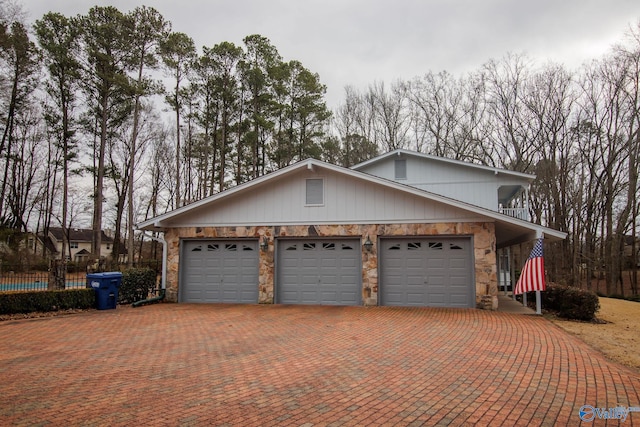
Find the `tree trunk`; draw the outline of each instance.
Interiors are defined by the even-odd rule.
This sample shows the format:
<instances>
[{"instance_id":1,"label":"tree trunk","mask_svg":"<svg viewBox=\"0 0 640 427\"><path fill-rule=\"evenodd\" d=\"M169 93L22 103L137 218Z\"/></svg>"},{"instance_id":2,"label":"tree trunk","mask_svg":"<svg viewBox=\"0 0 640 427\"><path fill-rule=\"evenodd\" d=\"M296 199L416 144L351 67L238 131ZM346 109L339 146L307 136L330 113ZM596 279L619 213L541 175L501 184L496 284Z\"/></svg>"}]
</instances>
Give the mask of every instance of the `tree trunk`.
<instances>
[{"instance_id":1,"label":"tree trunk","mask_svg":"<svg viewBox=\"0 0 640 427\"><path fill-rule=\"evenodd\" d=\"M52 260L50 263L48 285L48 290L60 290L65 289L66 285L66 263L61 260Z\"/></svg>"},{"instance_id":2,"label":"tree trunk","mask_svg":"<svg viewBox=\"0 0 640 427\"><path fill-rule=\"evenodd\" d=\"M176 202L175 207L177 208L181 206L181 188L180 190L181 182L180 176L181 172L181 166L180 153L181 149L180 130L180 118L179 95L179 83L175 87L176 93L175 92L176 118ZM179 79L176 80L179 82Z\"/></svg>"},{"instance_id":3,"label":"tree trunk","mask_svg":"<svg viewBox=\"0 0 640 427\"><path fill-rule=\"evenodd\" d=\"M97 178L96 182L94 206L93 227L93 241L92 254L94 258L98 263L98 268L100 268L101 257L102 231L103 197L103 189L105 170L104 166L105 160L105 150L107 137L108 115L108 101L105 96L102 101L102 110L100 126L101 132L99 144L98 157Z\"/></svg>"},{"instance_id":4,"label":"tree trunk","mask_svg":"<svg viewBox=\"0 0 640 427\"><path fill-rule=\"evenodd\" d=\"M9 163L12 146L12 136L14 123L14 119L17 98L18 78L18 72L16 69L12 86L12 90L5 127L0 145L0 156L6 148L6 159L4 175L0 191L0 218L2 218L4 214L3 209L4 205Z\"/></svg>"},{"instance_id":5,"label":"tree trunk","mask_svg":"<svg viewBox=\"0 0 640 427\"><path fill-rule=\"evenodd\" d=\"M129 173L130 175L128 185L128 208L127 215L128 221L127 262L129 268L133 266L135 248L134 245L134 200L133 196L134 190L135 157L139 123L140 107L140 96L136 95L135 99L132 136L130 146ZM140 65L138 80L142 81L142 66ZM115 257L119 257L118 253Z\"/></svg>"}]
</instances>

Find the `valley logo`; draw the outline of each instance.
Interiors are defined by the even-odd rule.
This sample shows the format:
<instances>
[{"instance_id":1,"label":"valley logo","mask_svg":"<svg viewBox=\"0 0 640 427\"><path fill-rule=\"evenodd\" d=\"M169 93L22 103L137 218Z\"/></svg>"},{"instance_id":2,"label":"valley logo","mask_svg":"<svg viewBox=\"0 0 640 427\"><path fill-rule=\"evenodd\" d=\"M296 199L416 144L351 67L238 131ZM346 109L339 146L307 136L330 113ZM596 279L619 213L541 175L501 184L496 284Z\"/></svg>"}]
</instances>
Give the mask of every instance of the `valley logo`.
<instances>
[{"instance_id":1,"label":"valley logo","mask_svg":"<svg viewBox=\"0 0 640 427\"><path fill-rule=\"evenodd\" d=\"M606 420L618 420L625 421L631 412L640 412L640 407L629 407L619 406L611 408L597 408L590 405L583 405L579 410L579 414L581 421L590 422L596 418Z\"/></svg>"}]
</instances>

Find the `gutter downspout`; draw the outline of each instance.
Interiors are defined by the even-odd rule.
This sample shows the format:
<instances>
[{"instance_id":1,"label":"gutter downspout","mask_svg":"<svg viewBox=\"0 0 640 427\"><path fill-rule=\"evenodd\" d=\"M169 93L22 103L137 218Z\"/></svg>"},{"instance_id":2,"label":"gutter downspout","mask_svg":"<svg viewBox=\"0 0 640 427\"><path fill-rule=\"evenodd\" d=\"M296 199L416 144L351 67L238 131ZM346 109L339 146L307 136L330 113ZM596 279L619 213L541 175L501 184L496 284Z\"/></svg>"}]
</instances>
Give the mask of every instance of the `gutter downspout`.
<instances>
[{"instance_id":1,"label":"gutter downspout","mask_svg":"<svg viewBox=\"0 0 640 427\"><path fill-rule=\"evenodd\" d=\"M160 294L154 297L132 303L132 307L139 307L146 304L150 304L156 302L161 301L165 298L166 292L166 275L168 251L168 247L167 243L163 238L151 236L147 235L143 233L146 237L148 237L163 244L162 270L161 279L161 285Z\"/></svg>"}]
</instances>

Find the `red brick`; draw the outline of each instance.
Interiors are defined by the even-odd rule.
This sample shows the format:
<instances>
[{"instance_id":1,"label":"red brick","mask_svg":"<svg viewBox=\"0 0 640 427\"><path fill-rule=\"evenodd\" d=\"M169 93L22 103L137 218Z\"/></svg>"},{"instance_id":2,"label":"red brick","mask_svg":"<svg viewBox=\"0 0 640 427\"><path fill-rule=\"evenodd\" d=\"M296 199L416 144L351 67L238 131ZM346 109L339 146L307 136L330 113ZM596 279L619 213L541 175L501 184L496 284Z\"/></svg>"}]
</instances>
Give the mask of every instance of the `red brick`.
<instances>
[{"instance_id":1,"label":"red brick","mask_svg":"<svg viewBox=\"0 0 640 427\"><path fill-rule=\"evenodd\" d=\"M135 309L127 307L52 318L0 322L0 416L3 425L63 424L68 425L297 425L414 425L491 423L497 425L578 425L578 408L584 404L607 408L621 404L640 407L640 374L606 359L603 355L540 317L475 310L341 307L162 304ZM631 413L625 425L640 425L640 414Z\"/></svg>"}]
</instances>

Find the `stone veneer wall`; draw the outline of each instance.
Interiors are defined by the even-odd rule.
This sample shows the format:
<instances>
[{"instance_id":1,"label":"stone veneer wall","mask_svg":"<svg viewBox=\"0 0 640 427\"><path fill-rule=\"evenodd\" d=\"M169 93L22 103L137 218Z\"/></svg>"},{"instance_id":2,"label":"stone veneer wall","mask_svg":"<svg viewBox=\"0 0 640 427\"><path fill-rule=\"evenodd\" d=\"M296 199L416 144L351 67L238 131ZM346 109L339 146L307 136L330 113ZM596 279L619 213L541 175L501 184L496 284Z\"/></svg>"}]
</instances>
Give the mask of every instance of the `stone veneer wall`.
<instances>
[{"instance_id":1,"label":"stone veneer wall","mask_svg":"<svg viewBox=\"0 0 640 427\"><path fill-rule=\"evenodd\" d=\"M274 259L274 237L336 237L359 236L362 242L368 237L375 243L371 253L362 249L362 297L365 305L377 305L378 297L378 269L377 238L388 236L473 236L473 253L475 261L476 305L483 308L497 309L497 293L498 295L495 238L494 223L439 223L435 224L316 225L212 227L194 227L169 229L164 236L168 244L167 287L167 299L174 302L178 301L180 239L245 238L268 238L269 246L267 251L259 251L259 303L273 303L275 274ZM487 304L489 298L492 304Z\"/></svg>"}]
</instances>

